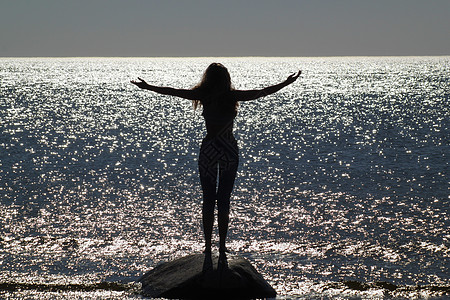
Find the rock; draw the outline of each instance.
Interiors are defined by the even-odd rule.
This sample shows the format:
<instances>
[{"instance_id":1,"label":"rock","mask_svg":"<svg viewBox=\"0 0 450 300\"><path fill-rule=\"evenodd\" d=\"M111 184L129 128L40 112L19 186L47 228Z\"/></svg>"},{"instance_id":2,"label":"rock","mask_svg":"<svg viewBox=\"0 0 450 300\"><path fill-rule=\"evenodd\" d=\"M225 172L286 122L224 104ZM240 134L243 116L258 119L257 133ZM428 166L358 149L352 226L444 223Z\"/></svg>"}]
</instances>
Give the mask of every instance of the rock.
<instances>
[{"instance_id":1,"label":"rock","mask_svg":"<svg viewBox=\"0 0 450 300\"><path fill-rule=\"evenodd\" d=\"M264 279L247 260L239 256L227 254L226 256L215 254L210 255L202 254L195 254L180 258L157 266L139 279L142 284L142 294L147 297L177 299L239 299L272 298L276 296L276 292Z\"/></svg>"}]
</instances>

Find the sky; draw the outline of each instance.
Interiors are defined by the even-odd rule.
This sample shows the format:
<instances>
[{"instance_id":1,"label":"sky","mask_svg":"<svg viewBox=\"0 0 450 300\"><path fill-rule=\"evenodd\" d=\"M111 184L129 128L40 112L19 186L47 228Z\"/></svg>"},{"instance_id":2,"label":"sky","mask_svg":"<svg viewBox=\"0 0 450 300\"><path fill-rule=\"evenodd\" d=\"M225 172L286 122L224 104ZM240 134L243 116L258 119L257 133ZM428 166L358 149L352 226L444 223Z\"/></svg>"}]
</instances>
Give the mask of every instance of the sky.
<instances>
[{"instance_id":1,"label":"sky","mask_svg":"<svg viewBox=\"0 0 450 300\"><path fill-rule=\"evenodd\" d=\"M292 56L296 57L321 56L450 55L450 0L229 0L64 0L0 0L0 57L23 56L30 57L47 56L99 56L150 57L173 56L187 57L210 56Z\"/></svg>"}]
</instances>

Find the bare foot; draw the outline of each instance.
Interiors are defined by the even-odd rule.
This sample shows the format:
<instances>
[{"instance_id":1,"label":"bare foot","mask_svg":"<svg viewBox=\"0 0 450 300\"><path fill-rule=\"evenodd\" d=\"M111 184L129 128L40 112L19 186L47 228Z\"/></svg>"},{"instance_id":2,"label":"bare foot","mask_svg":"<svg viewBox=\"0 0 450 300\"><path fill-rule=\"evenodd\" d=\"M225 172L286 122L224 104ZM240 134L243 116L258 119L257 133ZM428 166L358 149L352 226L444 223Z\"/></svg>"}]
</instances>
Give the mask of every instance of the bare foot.
<instances>
[{"instance_id":1,"label":"bare foot","mask_svg":"<svg viewBox=\"0 0 450 300\"><path fill-rule=\"evenodd\" d=\"M219 252L218 264L218 268L223 270L228 268L228 261L227 257L226 252Z\"/></svg>"}]
</instances>

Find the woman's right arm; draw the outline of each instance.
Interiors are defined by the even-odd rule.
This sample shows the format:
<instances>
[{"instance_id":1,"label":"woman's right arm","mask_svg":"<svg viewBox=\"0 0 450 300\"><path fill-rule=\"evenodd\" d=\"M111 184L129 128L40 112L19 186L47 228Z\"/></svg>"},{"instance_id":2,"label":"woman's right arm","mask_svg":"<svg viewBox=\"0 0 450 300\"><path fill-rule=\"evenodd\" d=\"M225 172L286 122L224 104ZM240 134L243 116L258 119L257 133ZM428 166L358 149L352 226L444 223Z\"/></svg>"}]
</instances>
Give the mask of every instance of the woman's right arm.
<instances>
[{"instance_id":1,"label":"woman's right arm","mask_svg":"<svg viewBox=\"0 0 450 300\"><path fill-rule=\"evenodd\" d=\"M199 95L198 91L194 90L182 89L177 89L169 87L162 87L150 85L140 78L137 78L141 81L131 81L131 83L137 86L142 89L146 89L160 94L174 96L190 100L199 100Z\"/></svg>"},{"instance_id":2,"label":"woman's right arm","mask_svg":"<svg viewBox=\"0 0 450 300\"><path fill-rule=\"evenodd\" d=\"M278 91L284 87L295 82L302 72L300 71L296 74L292 74L284 81L276 85L270 86L263 89L257 90L237 90L233 91L236 100L239 101L247 101L254 100L258 98L272 94Z\"/></svg>"}]
</instances>

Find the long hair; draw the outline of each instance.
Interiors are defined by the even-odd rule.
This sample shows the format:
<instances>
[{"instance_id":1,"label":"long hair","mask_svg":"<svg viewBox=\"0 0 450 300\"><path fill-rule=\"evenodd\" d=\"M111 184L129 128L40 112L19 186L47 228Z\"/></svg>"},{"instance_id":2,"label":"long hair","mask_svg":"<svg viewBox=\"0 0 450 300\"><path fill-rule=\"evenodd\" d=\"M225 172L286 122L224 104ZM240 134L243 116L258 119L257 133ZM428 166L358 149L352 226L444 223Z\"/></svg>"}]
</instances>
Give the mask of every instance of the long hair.
<instances>
[{"instance_id":1,"label":"long hair","mask_svg":"<svg viewBox=\"0 0 450 300\"><path fill-rule=\"evenodd\" d=\"M200 90L207 95L219 94L228 92L234 89L233 88L231 82L231 78L229 73L226 67L219 63L211 63L205 71L203 75L202 80L192 89L196 89ZM195 109L202 104L200 100L193 100L193 105Z\"/></svg>"}]
</instances>

